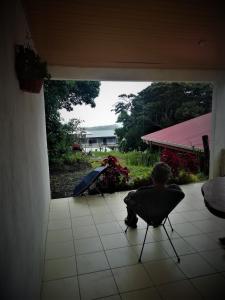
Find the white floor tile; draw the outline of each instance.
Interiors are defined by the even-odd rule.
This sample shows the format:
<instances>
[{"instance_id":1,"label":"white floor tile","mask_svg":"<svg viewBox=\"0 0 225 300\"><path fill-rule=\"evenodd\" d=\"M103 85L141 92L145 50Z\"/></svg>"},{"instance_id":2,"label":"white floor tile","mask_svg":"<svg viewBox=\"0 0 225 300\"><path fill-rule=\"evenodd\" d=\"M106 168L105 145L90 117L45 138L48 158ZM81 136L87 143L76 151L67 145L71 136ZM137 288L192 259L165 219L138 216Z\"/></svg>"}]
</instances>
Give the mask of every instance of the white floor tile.
<instances>
[{"instance_id":1,"label":"white floor tile","mask_svg":"<svg viewBox=\"0 0 225 300\"><path fill-rule=\"evenodd\" d=\"M188 223L182 223L173 225L174 230L182 237L194 235L201 234L201 231L196 227L190 223L186 222Z\"/></svg>"},{"instance_id":2,"label":"white floor tile","mask_svg":"<svg viewBox=\"0 0 225 300\"><path fill-rule=\"evenodd\" d=\"M121 293L125 292L144 288L152 286L152 282L149 277L143 266L141 264L137 264L137 265L128 266L114 269L112 269L113 274L117 285Z\"/></svg>"},{"instance_id":3,"label":"white floor tile","mask_svg":"<svg viewBox=\"0 0 225 300\"><path fill-rule=\"evenodd\" d=\"M180 300L178 299L187 300L202 300L202 298L199 293L192 285L188 280L183 280L185 281L181 281L165 285L163 285L157 288L162 297L163 300Z\"/></svg>"},{"instance_id":4,"label":"white floor tile","mask_svg":"<svg viewBox=\"0 0 225 300\"><path fill-rule=\"evenodd\" d=\"M58 242L62 242L73 241L73 237L72 230L70 229L65 229L61 230L49 230L47 234L47 243Z\"/></svg>"},{"instance_id":5,"label":"white floor tile","mask_svg":"<svg viewBox=\"0 0 225 300\"><path fill-rule=\"evenodd\" d=\"M78 300L80 299L77 279L78 278L74 277L73 278L69 278L45 282L43 285L42 296L42 300Z\"/></svg>"},{"instance_id":6,"label":"white floor tile","mask_svg":"<svg viewBox=\"0 0 225 300\"><path fill-rule=\"evenodd\" d=\"M66 277L71 277L76 275L77 274L76 267L76 261L74 256L72 257L70 257L61 259L57 259L47 260L45 263L45 270L44 279L45 281L49 280L58 279Z\"/></svg>"},{"instance_id":7,"label":"white floor tile","mask_svg":"<svg viewBox=\"0 0 225 300\"><path fill-rule=\"evenodd\" d=\"M99 235L103 235L108 234L118 233L122 232L122 228L120 226L117 222L111 222L109 223L100 224L96 225L96 226L99 233Z\"/></svg>"},{"instance_id":8,"label":"white floor tile","mask_svg":"<svg viewBox=\"0 0 225 300\"><path fill-rule=\"evenodd\" d=\"M105 194L104 199L100 195L71 198L51 200L46 250L45 274L42 299L46 300L51 299L80 299L77 279L76 259L79 273L89 273L79 275L79 287L81 292L82 300L91 299L111 300L160 299L203 299L224 299L225 264L224 251L218 241L218 237L225 236L224 220L216 218L208 211L204 205L200 189L202 184L182 185L186 194L185 198L170 215L170 219L175 230L172 234L169 225L167 228L176 249L181 258L181 263L177 264L175 254L162 227L154 229L150 228L147 237L142 259L143 263L139 265L137 262L144 237L146 224L140 218L136 230L129 229L125 236L124 219L127 213L123 199L128 192L120 192L112 194ZM220 290L221 296L210 291Z\"/></svg>"},{"instance_id":9,"label":"white floor tile","mask_svg":"<svg viewBox=\"0 0 225 300\"><path fill-rule=\"evenodd\" d=\"M95 225L89 225L87 226L73 227L73 231L74 237L75 239L79 239L93 237L97 237L98 235L98 233L96 229Z\"/></svg>"},{"instance_id":10,"label":"white floor tile","mask_svg":"<svg viewBox=\"0 0 225 300\"><path fill-rule=\"evenodd\" d=\"M130 245L135 245L142 244L144 240L146 230L144 229L134 229L128 228L128 230L126 234L126 238L128 239ZM149 231L146 238L146 243L153 241L152 237L149 229Z\"/></svg>"},{"instance_id":11,"label":"white floor tile","mask_svg":"<svg viewBox=\"0 0 225 300\"><path fill-rule=\"evenodd\" d=\"M108 297L100 298L100 300L121 300L121 298L119 294L117 295L110 296Z\"/></svg>"},{"instance_id":12,"label":"white floor tile","mask_svg":"<svg viewBox=\"0 0 225 300\"><path fill-rule=\"evenodd\" d=\"M105 235L101 236L101 240L103 244L104 249L107 250L117 248L129 246L129 244L124 234L122 233L117 233L115 234L109 235Z\"/></svg>"},{"instance_id":13,"label":"white floor tile","mask_svg":"<svg viewBox=\"0 0 225 300\"><path fill-rule=\"evenodd\" d=\"M72 218L72 227L77 228L75 227L83 226L92 225L94 224L94 220L93 220L92 216L88 215L89 216L85 216Z\"/></svg>"},{"instance_id":14,"label":"white floor tile","mask_svg":"<svg viewBox=\"0 0 225 300\"><path fill-rule=\"evenodd\" d=\"M166 252L161 244L157 242L151 242L153 243L148 243L144 245L144 247L141 260L144 262L152 260L157 260L165 258L169 257L168 256L167 252ZM141 252L142 245L138 245L132 247L136 253L138 258Z\"/></svg>"},{"instance_id":15,"label":"white floor tile","mask_svg":"<svg viewBox=\"0 0 225 300\"><path fill-rule=\"evenodd\" d=\"M225 278L219 274L215 274L217 275L212 275L194 279L190 281L193 283L193 284L203 297L203 299L205 299L212 300L210 299L217 300L221 300L225 299Z\"/></svg>"},{"instance_id":16,"label":"white floor tile","mask_svg":"<svg viewBox=\"0 0 225 300\"><path fill-rule=\"evenodd\" d=\"M214 221L212 220L202 220L200 221L193 221L192 224L198 228L202 233L207 233L219 231L223 229L223 227Z\"/></svg>"},{"instance_id":17,"label":"white floor tile","mask_svg":"<svg viewBox=\"0 0 225 300\"><path fill-rule=\"evenodd\" d=\"M64 258L67 257L73 256L75 255L73 242L71 241L67 242L55 243L47 243L46 248L46 259Z\"/></svg>"},{"instance_id":18,"label":"white floor tile","mask_svg":"<svg viewBox=\"0 0 225 300\"><path fill-rule=\"evenodd\" d=\"M102 271L78 276L81 294L81 299L84 300L90 300L104 297L111 296L117 294L118 294L118 290L114 281L111 271L107 270L108 271Z\"/></svg>"},{"instance_id":19,"label":"white floor tile","mask_svg":"<svg viewBox=\"0 0 225 300\"><path fill-rule=\"evenodd\" d=\"M111 268L114 268L128 265L137 264L138 260L138 257L134 250L130 247L125 247L123 248L118 248L106 251L106 255L110 264Z\"/></svg>"},{"instance_id":20,"label":"white floor tile","mask_svg":"<svg viewBox=\"0 0 225 300\"><path fill-rule=\"evenodd\" d=\"M158 291L154 288L146 288L148 289L144 289L136 291L129 292L121 294L121 299L124 300L159 300L162 298L159 295Z\"/></svg>"},{"instance_id":21,"label":"white floor tile","mask_svg":"<svg viewBox=\"0 0 225 300\"><path fill-rule=\"evenodd\" d=\"M207 250L214 249L218 248L218 245L215 241L205 234L200 234L202 235L198 235L186 237L183 239L192 246L192 248L196 249L198 251L202 251Z\"/></svg>"},{"instance_id":22,"label":"white floor tile","mask_svg":"<svg viewBox=\"0 0 225 300\"><path fill-rule=\"evenodd\" d=\"M75 249L76 254L84 254L101 251L103 250L103 247L101 241L99 237L94 237L90 238L84 239L79 239L74 241Z\"/></svg>"},{"instance_id":23,"label":"white floor tile","mask_svg":"<svg viewBox=\"0 0 225 300\"><path fill-rule=\"evenodd\" d=\"M65 208L63 209L58 209L50 210L49 216L49 220L54 220L63 219L70 218L69 208Z\"/></svg>"},{"instance_id":24,"label":"white floor tile","mask_svg":"<svg viewBox=\"0 0 225 300\"><path fill-rule=\"evenodd\" d=\"M170 282L182 280L186 278L182 271L178 268L177 263L171 259L164 259L164 260L148 262L144 263L144 266L149 274L154 284L158 285L168 283Z\"/></svg>"},{"instance_id":25,"label":"white floor tile","mask_svg":"<svg viewBox=\"0 0 225 300\"><path fill-rule=\"evenodd\" d=\"M225 271L225 253L224 249L215 249L217 250L204 251L199 253L200 255L204 257L204 259L218 271Z\"/></svg>"},{"instance_id":26,"label":"white floor tile","mask_svg":"<svg viewBox=\"0 0 225 300\"><path fill-rule=\"evenodd\" d=\"M111 222L115 221L115 218L112 213L108 213L104 214L100 213L93 213L92 215L95 223L96 225L99 224Z\"/></svg>"},{"instance_id":27,"label":"white floor tile","mask_svg":"<svg viewBox=\"0 0 225 300\"><path fill-rule=\"evenodd\" d=\"M181 238L176 238L178 239L173 239L172 242L178 254L179 255L183 255L193 253L197 252L196 251L192 246L183 239ZM163 241L159 242L166 251L168 254L168 255L172 257L176 255L169 241L170 240L165 240L167 241Z\"/></svg>"},{"instance_id":28,"label":"white floor tile","mask_svg":"<svg viewBox=\"0 0 225 300\"><path fill-rule=\"evenodd\" d=\"M90 210L88 206L76 207L71 207L70 205L70 210L71 216L72 218L86 216L91 214Z\"/></svg>"},{"instance_id":29,"label":"white floor tile","mask_svg":"<svg viewBox=\"0 0 225 300\"><path fill-rule=\"evenodd\" d=\"M53 220L49 221L48 226L48 230L58 230L67 229L71 228L71 220L69 219L62 219L58 220Z\"/></svg>"},{"instance_id":30,"label":"white floor tile","mask_svg":"<svg viewBox=\"0 0 225 300\"><path fill-rule=\"evenodd\" d=\"M211 267L200 255L196 253L197 254L192 254L181 256L181 260L179 264L178 265L179 267L184 273L188 278L191 278L204 275L207 275L211 273L215 273L216 272L215 268Z\"/></svg>"},{"instance_id":31,"label":"white floor tile","mask_svg":"<svg viewBox=\"0 0 225 300\"><path fill-rule=\"evenodd\" d=\"M76 256L77 262L78 275L82 274L94 272L104 270L106 270L110 268L106 257L104 252L94 252L96 253L92 253L80 255Z\"/></svg>"}]
</instances>

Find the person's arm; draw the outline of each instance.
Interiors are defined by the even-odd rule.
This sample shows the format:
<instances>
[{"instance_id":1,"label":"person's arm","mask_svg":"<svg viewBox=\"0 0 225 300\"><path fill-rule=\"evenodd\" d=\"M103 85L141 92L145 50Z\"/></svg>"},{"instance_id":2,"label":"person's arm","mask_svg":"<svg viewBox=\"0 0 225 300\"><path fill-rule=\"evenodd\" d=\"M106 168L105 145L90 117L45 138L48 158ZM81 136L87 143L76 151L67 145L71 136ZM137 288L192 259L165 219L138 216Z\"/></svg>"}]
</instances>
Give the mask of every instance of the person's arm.
<instances>
[{"instance_id":1,"label":"person's arm","mask_svg":"<svg viewBox=\"0 0 225 300\"><path fill-rule=\"evenodd\" d=\"M182 189L180 188L181 187L176 184L172 184L168 186L168 189L172 190L170 189L175 190L182 191Z\"/></svg>"},{"instance_id":2,"label":"person's arm","mask_svg":"<svg viewBox=\"0 0 225 300\"><path fill-rule=\"evenodd\" d=\"M185 195L181 188L179 188L181 187L175 184L172 184L168 186L168 190L169 190L176 193L178 197L178 198L182 199L186 196Z\"/></svg>"}]
</instances>

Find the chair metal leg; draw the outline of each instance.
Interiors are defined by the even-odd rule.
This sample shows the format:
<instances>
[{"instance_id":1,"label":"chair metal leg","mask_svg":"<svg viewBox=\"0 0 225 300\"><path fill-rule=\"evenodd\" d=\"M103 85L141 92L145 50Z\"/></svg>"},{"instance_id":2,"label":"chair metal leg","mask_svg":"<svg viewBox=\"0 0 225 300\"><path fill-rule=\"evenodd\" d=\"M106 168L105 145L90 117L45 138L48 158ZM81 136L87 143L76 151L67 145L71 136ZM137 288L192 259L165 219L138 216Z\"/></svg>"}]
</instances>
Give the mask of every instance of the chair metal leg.
<instances>
[{"instance_id":1,"label":"chair metal leg","mask_svg":"<svg viewBox=\"0 0 225 300\"><path fill-rule=\"evenodd\" d=\"M104 195L104 194L98 186L97 183L95 187L95 188L99 194L101 194L102 197L105 198Z\"/></svg>"},{"instance_id":2,"label":"chair metal leg","mask_svg":"<svg viewBox=\"0 0 225 300\"><path fill-rule=\"evenodd\" d=\"M125 230L125 235L127 233L128 229L129 226L127 226Z\"/></svg>"},{"instance_id":3,"label":"chair metal leg","mask_svg":"<svg viewBox=\"0 0 225 300\"><path fill-rule=\"evenodd\" d=\"M167 218L169 223L172 231L174 231L174 229L173 228L170 220L168 216Z\"/></svg>"},{"instance_id":4,"label":"chair metal leg","mask_svg":"<svg viewBox=\"0 0 225 300\"><path fill-rule=\"evenodd\" d=\"M149 226L148 224L147 226L144 239L142 246L141 252L139 258L138 262L140 263L141 261L141 259L144 247L145 243L148 230Z\"/></svg>"},{"instance_id":5,"label":"chair metal leg","mask_svg":"<svg viewBox=\"0 0 225 300\"><path fill-rule=\"evenodd\" d=\"M174 231L174 230L170 221L169 217L167 216L164 220L164 222L160 225L165 225L166 221L168 220L169 223L172 231Z\"/></svg>"},{"instance_id":6,"label":"chair metal leg","mask_svg":"<svg viewBox=\"0 0 225 300\"><path fill-rule=\"evenodd\" d=\"M176 255L178 262L179 264L180 262L180 258L177 253L175 248L172 242L166 229L164 224L162 224L167 236L172 247Z\"/></svg>"}]
</instances>

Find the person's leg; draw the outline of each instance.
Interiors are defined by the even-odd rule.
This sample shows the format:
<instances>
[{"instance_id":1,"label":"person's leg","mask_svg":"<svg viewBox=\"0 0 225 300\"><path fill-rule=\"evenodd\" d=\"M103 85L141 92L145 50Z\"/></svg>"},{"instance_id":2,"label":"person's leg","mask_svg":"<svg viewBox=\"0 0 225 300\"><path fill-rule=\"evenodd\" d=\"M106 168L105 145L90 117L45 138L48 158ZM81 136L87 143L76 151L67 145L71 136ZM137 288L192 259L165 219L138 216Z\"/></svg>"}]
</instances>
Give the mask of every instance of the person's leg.
<instances>
[{"instance_id":1,"label":"person's leg","mask_svg":"<svg viewBox=\"0 0 225 300\"><path fill-rule=\"evenodd\" d=\"M132 197L135 193L135 191L132 191L128 193L126 197L125 197L123 201L124 201L125 204L127 204L131 202L132 202Z\"/></svg>"},{"instance_id":2,"label":"person's leg","mask_svg":"<svg viewBox=\"0 0 225 300\"><path fill-rule=\"evenodd\" d=\"M137 223L138 219L136 214L135 211L134 206L135 208L135 203L133 199L133 195L136 193L134 191L130 191L127 196L124 199L125 204L126 202L127 208L127 216L125 220L124 221L126 225L131 227L133 228L137 228Z\"/></svg>"},{"instance_id":3,"label":"person's leg","mask_svg":"<svg viewBox=\"0 0 225 300\"><path fill-rule=\"evenodd\" d=\"M127 216L124 221L126 225L130 227L135 228L137 227L137 223L138 219L135 212L134 205L132 198L135 192L133 190L131 193L130 191L126 197L125 197L124 201L127 205Z\"/></svg>"},{"instance_id":4,"label":"person's leg","mask_svg":"<svg viewBox=\"0 0 225 300\"><path fill-rule=\"evenodd\" d=\"M138 219L134 209L128 205L127 206L127 216L124 222L125 222L126 225L133 228L136 228L137 226Z\"/></svg>"}]
</instances>

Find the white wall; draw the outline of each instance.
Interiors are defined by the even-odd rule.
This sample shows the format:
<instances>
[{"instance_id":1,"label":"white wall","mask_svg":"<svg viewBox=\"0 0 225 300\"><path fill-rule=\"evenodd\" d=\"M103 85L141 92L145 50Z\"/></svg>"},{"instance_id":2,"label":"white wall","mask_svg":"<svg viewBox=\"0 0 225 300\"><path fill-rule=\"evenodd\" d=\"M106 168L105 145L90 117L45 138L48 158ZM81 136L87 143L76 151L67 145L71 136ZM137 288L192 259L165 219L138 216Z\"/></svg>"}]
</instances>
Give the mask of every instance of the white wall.
<instances>
[{"instance_id":1,"label":"white wall","mask_svg":"<svg viewBox=\"0 0 225 300\"><path fill-rule=\"evenodd\" d=\"M220 175L224 175L222 173L225 168L224 163L224 158L222 158L222 150L225 149L225 78L221 77L221 79L214 82L213 96L212 107L212 134L210 154L210 179Z\"/></svg>"},{"instance_id":2,"label":"white wall","mask_svg":"<svg viewBox=\"0 0 225 300\"><path fill-rule=\"evenodd\" d=\"M23 11L19 0L2 0L0 6L0 91L0 232L0 299L23 299L35 300L40 298L40 287L43 264L43 254L50 195L45 123L43 91L37 95L22 92L19 88L14 69L14 43L23 43L27 29Z\"/></svg>"}]
</instances>

